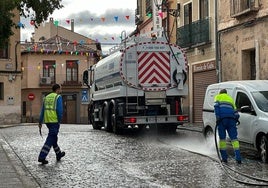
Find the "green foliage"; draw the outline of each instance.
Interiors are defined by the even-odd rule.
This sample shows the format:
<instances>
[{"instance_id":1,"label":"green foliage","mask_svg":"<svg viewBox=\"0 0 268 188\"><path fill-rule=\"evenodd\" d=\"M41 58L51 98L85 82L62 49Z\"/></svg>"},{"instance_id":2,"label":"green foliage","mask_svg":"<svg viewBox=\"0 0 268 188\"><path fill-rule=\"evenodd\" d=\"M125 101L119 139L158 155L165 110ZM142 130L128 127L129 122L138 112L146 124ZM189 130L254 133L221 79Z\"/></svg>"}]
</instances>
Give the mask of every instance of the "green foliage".
<instances>
[{"instance_id":1,"label":"green foliage","mask_svg":"<svg viewBox=\"0 0 268 188\"><path fill-rule=\"evenodd\" d=\"M21 0L21 2L17 8L19 9L22 16L26 17L30 17L31 15L31 9L34 10L35 14L34 19L35 23L38 25L44 21L47 20L48 16L53 13L55 9L59 9L63 7L63 5L61 5L61 1L63 0Z\"/></svg>"},{"instance_id":2,"label":"green foliage","mask_svg":"<svg viewBox=\"0 0 268 188\"><path fill-rule=\"evenodd\" d=\"M62 0L0 0L0 48L4 46L8 41L10 36L13 35L12 28L18 23L14 23L13 19L14 15L12 11L17 8L19 11L21 16L27 17L31 17L35 22L35 26L37 27L44 21L54 12L54 10L62 8L63 6L61 3Z\"/></svg>"},{"instance_id":3,"label":"green foliage","mask_svg":"<svg viewBox=\"0 0 268 188\"><path fill-rule=\"evenodd\" d=\"M0 46L1 48L4 47L7 42L8 42L9 36L13 34L12 29L12 28L14 25L12 18L14 15L11 11L13 10L16 5L15 5L13 1L5 0L1 0L0 3Z\"/></svg>"}]
</instances>

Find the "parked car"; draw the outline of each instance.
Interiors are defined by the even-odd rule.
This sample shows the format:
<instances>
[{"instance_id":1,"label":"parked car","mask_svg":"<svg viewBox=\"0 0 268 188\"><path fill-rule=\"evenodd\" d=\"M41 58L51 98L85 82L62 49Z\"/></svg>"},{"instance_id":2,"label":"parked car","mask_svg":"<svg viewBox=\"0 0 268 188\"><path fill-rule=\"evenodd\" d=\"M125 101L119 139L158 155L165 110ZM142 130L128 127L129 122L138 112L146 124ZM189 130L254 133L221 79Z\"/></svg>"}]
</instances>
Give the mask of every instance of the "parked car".
<instances>
[{"instance_id":1,"label":"parked car","mask_svg":"<svg viewBox=\"0 0 268 188\"><path fill-rule=\"evenodd\" d=\"M240 142L241 147L245 147L257 150L260 155L262 161L268 164L268 139L267 135L268 131L268 80L245 80L241 81L231 81L218 83L210 85L207 88L203 106L203 132L205 137L209 137L209 136L215 133L216 118L214 112L214 98L216 94L218 94L221 89L226 89L228 94L232 96L235 102L237 109L239 113L240 117L239 119L240 123L237 127L238 133L238 139Z\"/></svg>"}]
</instances>

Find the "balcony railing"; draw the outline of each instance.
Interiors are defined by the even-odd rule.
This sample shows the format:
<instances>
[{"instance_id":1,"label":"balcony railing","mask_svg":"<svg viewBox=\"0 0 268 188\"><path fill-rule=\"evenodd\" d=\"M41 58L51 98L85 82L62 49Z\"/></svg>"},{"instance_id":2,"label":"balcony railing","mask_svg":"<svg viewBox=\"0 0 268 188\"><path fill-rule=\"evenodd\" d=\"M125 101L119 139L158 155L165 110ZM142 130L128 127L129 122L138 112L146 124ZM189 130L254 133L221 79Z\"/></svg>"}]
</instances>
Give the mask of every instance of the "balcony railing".
<instances>
[{"instance_id":1,"label":"balcony railing","mask_svg":"<svg viewBox=\"0 0 268 188\"><path fill-rule=\"evenodd\" d=\"M183 48L191 48L202 45L207 44L211 42L211 35L210 31L211 25L211 20L210 18L206 18L206 19L199 20L183 26L177 29L177 45L178 45Z\"/></svg>"}]
</instances>

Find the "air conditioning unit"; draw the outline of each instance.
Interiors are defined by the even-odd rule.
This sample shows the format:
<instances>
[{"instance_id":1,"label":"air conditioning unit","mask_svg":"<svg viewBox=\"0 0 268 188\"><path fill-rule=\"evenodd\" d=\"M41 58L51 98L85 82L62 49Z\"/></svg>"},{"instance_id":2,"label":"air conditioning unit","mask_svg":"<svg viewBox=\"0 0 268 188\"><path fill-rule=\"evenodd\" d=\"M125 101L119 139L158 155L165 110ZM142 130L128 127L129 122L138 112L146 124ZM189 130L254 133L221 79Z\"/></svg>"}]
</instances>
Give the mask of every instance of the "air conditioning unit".
<instances>
[{"instance_id":1,"label":"air conditioning unit","mask_svg":"<svg viewBox=\"0 0 268 188\"><path fill-rule=\"evenodd\" d=\"M40 84L51 84L51 77L41 77L40 80Z\"/></svg>"}]
</instances>

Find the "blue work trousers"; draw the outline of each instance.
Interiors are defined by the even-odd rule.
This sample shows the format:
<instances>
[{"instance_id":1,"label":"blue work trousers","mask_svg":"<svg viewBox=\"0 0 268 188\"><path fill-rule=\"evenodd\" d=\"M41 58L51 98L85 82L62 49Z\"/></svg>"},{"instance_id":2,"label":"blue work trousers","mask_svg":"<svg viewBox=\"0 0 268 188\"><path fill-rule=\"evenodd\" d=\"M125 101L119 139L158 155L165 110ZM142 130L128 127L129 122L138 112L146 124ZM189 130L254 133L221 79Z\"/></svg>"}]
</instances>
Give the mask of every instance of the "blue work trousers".
<instances>
[{"instance_id":1,"label":"blue work trousers","mask_svg":"<svg viewBox=\"0 0 268 188\"><path fill-rule=\"evenodd\" d=\"M223 118L220 122L218 126L218 132L220 140L222 140L226 139L226 130L231 140L236 140L237 138L237 133L236 120L232 118Z\"/></svg>"},{"instance_id":2,"label":"blue work trousers","mask_svg":"<svg viewBox=\"0 0 268 188\"><path fill-rule=\"evenodd\" d=\"M59 156L61 153L61 151L57 143L58 139L58 134L60 126L60 124L58 123L47 123L46 125L48 129L49 130L48 135L44 144L41 150L39 155L39 159L45 159L47 156L51 148L52 146L56 154L56 156Z\"/></svg>"},{"instance_id":3,"label":"blue work trousers","mask_svg":"<svg viewBox=\"0 0 268 188\"><path fill-rule=\"evenodd\" d=\"M220 151L222 158L224 161L227 160L228 154L227 156L226 147L226 130L231 140L235 155L235 157L237 161L241 161L240 149L239 148L239 143L237 139L238 133L237 134L236 120L232 118L223 118L218 125L218 132L220 140Z\"/></svg>"}]
</instances>

